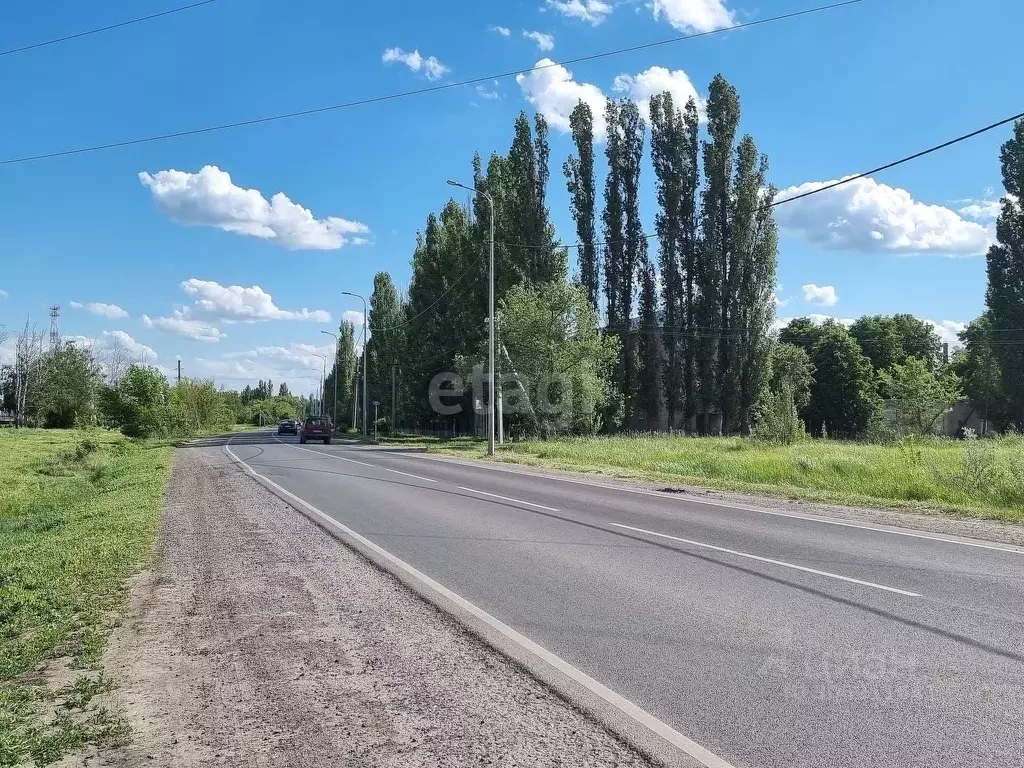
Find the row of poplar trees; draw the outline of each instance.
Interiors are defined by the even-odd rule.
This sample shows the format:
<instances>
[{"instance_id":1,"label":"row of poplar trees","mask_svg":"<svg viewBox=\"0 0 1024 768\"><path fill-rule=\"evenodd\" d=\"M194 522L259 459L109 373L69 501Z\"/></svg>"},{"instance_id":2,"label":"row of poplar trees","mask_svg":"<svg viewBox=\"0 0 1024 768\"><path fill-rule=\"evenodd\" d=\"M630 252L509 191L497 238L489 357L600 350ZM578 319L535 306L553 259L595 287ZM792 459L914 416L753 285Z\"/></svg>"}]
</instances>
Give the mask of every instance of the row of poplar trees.
<instances>
[{"instance_id":1,"label":"row of poplar trees","mask_svg":"<svg viewBox=\"0 0 1024 768\"><path fill-rule=\"evenodd\" d=\"M570 289L579 293L583 310L572 322L598 324L612 354L600 371L604 390L594 430L681 428L700 433L749 432L757 399L767 379L778 242L770 208L774 191L766 182L767 162L749 135L738 138L740 107L736 90L720 74L711 83L707 103L675 104L670 93L653 96L647 116L631 99L609 100L600 116L581 100L570 119L574 152L563 165L578 242L569 248L557 243L546 200L550 154L547 123L542 115L518 115L509 153L473 159L473 185L477 191L465 205L451 199L438 214L430 214L416 242L408 293L403 296L387 272L376 275L369 316L369 398L382 402L382 415L389 415L394 384L399 422L409 425L432 420L427 390L436 372L456 369L466 359L479 359L487 336L487 251L491 213L488 195L493 199L495 239L495 292L498 305L515 290L569 283L569 250L575 250L578 268ZM649 144L659 202L654 233L645 232L640 212L641 177ZM594 121L605 122L603 206L598 212L598 145ZM351 366L351 346L346 345L346 366Z\"/></svg>"}]
</instances>

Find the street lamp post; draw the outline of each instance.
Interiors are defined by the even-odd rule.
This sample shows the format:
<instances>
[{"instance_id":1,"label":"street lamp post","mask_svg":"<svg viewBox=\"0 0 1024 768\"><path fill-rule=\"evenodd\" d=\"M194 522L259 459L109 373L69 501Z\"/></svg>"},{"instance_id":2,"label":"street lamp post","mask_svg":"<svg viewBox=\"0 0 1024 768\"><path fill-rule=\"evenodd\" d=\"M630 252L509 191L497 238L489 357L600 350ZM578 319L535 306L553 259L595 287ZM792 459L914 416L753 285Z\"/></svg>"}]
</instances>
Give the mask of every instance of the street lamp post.
<instances>
[{"instance_id":1,"label":"street lamp post","mask_svg":"<svg viewBox=\"0 0 1024 768\"><path fill-rule=\"evenodd\" d=\"M334 378L333 387L332 424L332 433L337 421L337 388L339 373L337 362L338 356L338 348L340 341L337 335L325 330L320 331L335 338L335 362L333 368Z\"/></svg>"},{"instance_id":2,"label":"street lamp post","mask_svg":"<svg viewBox=\"0 0 1024 768\"><path fill-rule=\"evenodd\" d=\"M364 305L363 340L363 368L362 417L363 437L368 436L367 413L367 383L368 373L366 352L367 340L367 328L368 318L366 300L363 296L352 292L342 291L342 295L352 296L361 299Z\"/></svg>"},{"instance_id":3,"label":"street lamp post","mask_svg":"<svg viewBox=\"0 0 1024 768\"><path fill-rule=\"evenodd\" d=\"M482 195L488 201L490 210L489 267L488 326L489 391L488 398L488 442L487 455L493 456L495 452L495 428L496 424L495 413L496 387L495 348L494 297L494 223L495 215L493 197L488 193L452 180L448 180L447 184L454 187L458 187Z\"/></svg>"},{"instance_id":4,"label":"street lamp post","mask_svg":"<svg viewBox=\"0 0 1024 768\"><path fill-rule=\"evenodd\" d=\"M319 415L324 416L324 392L323 392L326 375L326 356L314 353L314 356L322 359L321 385L320 390L320 402Z\"/></svg>"}]
</instances>

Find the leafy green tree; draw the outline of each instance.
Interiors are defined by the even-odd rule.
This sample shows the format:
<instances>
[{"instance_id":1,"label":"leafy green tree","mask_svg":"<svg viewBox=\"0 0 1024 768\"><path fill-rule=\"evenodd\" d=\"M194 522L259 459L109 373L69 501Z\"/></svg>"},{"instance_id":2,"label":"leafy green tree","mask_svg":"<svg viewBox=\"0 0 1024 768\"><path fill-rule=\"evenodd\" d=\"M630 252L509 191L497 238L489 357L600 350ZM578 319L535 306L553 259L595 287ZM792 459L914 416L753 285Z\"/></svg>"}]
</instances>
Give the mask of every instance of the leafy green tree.
<instances>
[{"instance_id":1,"label":"leafy green tree","mask_svg":"<svg viewBox=\"0 0 1024 768\"><path fill-rule=\"evenodd\" d=\"M334 424L340 425L350 423L352 416L357 361L356 346L356 332L354 324L344 319L339 326L338 341L335 358L325 383L325 392L331 393L326 405ZM337 413L334 409L335 378L337 378ZM302 408L300 403L299 411L301 414Z\"/></svg>"},{"instance_id":2,"label":"leafy green tree","mask_svg":"<svg viewBox=\"0 0 1024 768\"><path fill-rule=\"evenodd\" d=\"M967 326L959 335L963 347L955 352L951 360L950 369L961 381L964 394L970 401L973 410L970 415L976 415L993 430L1000 431L1013 424L1012 404L1004 388L1004 380L1001 374L1001 363L991 342L995 336L991 330L991 318L986 312Z\"/></svg>"},{"instance_id":3,"label":"leafy green tree","mask_svg":"<svg viewBox=\"0 0 1024 768\"><path fill-rule=\"evenodd\" d=\"M518 286L510 290L500 305L501 335L511 366L508 376L525 384L527 396L516 399L514 390L518 388L505 381L504 390L509 409L517 415L520 428L537 434L548 435L561 433L592 434L599 426L605 391L605 377L618 352L618 338L599 333L596 316L582 287L572 286L563 281L553 281L541 286Z\"/></svg>"},{"instance_id":4,"label":"leafy green tree","mask_svg":"<svg viewBox=\"0 0 1024 768\"><path fill-rule=\"evenodd\" d=\"M641 368L639 372L637 406L638 412L650 428L658 429L661 411L661 392L663 376L663 354L661 344L661 332L659 326L656 276L652 267L648 267L642 275L641 288L639 342L639 359Z\"/></svg>"},{"instance_id":5,"label":"leafy green tree","mask_svg":"<svg viewBox=\"0 0 1024 768\"><path fill-rule=\"evenodd\" d=\"M874 372L870 362L862 353L856 341L845 328L831 320L821 325L819 337L812 348L810 357L815 369L815 378L807 413L807 425L812 434L820 435L824 427L829 435L851 438L861 435L879 414L881 405L875 390Z\"/></svg>"},{"instance_id":6,"label":"leafy green tree","mask_svg":"<svg viewBox=\"0 0 1024 768\"><path fill-rule=\"evenodd\" d=\"M810 403L811 390L814 380L814 366L807 352L803 347L788 343L776 343L771 347L770 362L769 391L779 393L788 388L795 407L799 412L803 412Z\"/></svg>"},{"instance_id":7,"label":"leafy green tree","mask_svg":"<svg viewBox=\"0 0 1024 768\"><path fill-rule=\"evenodd\" d=\"M996 243L991 246L987 254L987 273L988 281L986 300L990 322L990 346L999 364L1003 389L1009 405L1008 420L1019 429L1024 428L1024 328L1024 120L1018 120L1014 126L1014 135L1002 146L1000 154L1003 183L1006 193L1002 200L1001 211L996 223Z\"/></svg>"},{"instance_id":8,"label":"leafy green tree","mask_svg":"<svg viewBox=\"0 0 1024 768\"><path fill-rule=\"evenodd\" d=\"M578 254L580 281L596 314L598 310L599 292L599 277L596 245L594 145L593 114L589 105L581 99L570 115L570 126L577 155L568 157L563 166L570 198L570 206L575 224L579 245Z\"/></svg>"},{"instance_id":9,"label":"leafy green tree","mask_svg":"<svg viewBox=\"0 0 1024 768\"><path fill-rule=\"evenodd\" d=\"M103 414L108 425L118 429L128 437L144 438L168 434L172 424L170 409L170 388L164 375L154 368L133 363L122 375L116 387L104 387L101 399Z\"/></svg>"},{"instance_id":10,"label":"leafy green tree","mask_svg":"<svg viewBox=\"0 0 1024 768\"><path fill-rule=\"evenodd\" d=\"M185 379L170 389L171 412L171 434L184 435L227 429L234 423L234 416L219 395L212 381Z\"/></svg>"},{"instance_id":11,"label":"leafy green tree","mask_svg":"<svg viewBox=\"0 0 1024 768\"><path fill-rule=\"evenodd\" d=\"M939 420L956 402L962 395L960 379L948 369L937 376L924 361L917 357L909 356L904 363L895 363L889 371L881 372L885 387L891 397L890 406L895 409L897 425L903 430L921 435L932 434Z\"/></svg>"},{"instance_id":12,"label":"leafy green tree","mask_svg":"<svg viewBox=\"0 0 1024 768\"><path fill-rule=\"evenodd\" d=\"M850 332L878 371L887 371L913 357L921 360L933 372L939 364L941 341L930 325L908 314L897 314L889 316L878 315L860 317L850 328Z\"/></svg>"},{"instance_id":13,"label":"leafy green tree","mask_svg":"<svg viewBox=\"0 0 1024 768\"><path fill-rule=\"evenodd\" d=\"M778 340L780 344L785 344L799 347L809 354L823 333L823 326L815 324L809 317L793 318L788 324L779 331Z\"/></svg>"},{"instance_id":14,"label":"leafy green tree","mask_svg":"<svg viewBox=\"0 0 1024 768\"><path fill-rule=\"evenodd\" d=\"M370 297L369 326L372 334L367 349L369 375L368 384L368 397L371 402L375 400L382 404L381 413L390 416L393 374L401 366L406 354L405 325L405 312L401 299L389 273L379 271L374 278L374 290Z\"/></svg>"},{"instance_id":15,"label":"leafy green tree","mask_svg":"<svg viewBox=\"0 0 1024 768\"><path fill-rule=\"evenodd\" d=\"M40 382L31 399L31 410L47 428L68 428L95 424L97 393L102 380L100 368L95 361L90 350L71 343L56 345L44 358Z\"/></svg>"},{"instance_id":16,"label":"leafy green tree","mask_svg":"<svg viewBox=\"0 0 1024 768\"><path fill-rule=\"evenodd\" d=\"M287 383L283 382L279 385L278 397L286 397L290 395L290 392Z\"/></svg>"}]
</instances>

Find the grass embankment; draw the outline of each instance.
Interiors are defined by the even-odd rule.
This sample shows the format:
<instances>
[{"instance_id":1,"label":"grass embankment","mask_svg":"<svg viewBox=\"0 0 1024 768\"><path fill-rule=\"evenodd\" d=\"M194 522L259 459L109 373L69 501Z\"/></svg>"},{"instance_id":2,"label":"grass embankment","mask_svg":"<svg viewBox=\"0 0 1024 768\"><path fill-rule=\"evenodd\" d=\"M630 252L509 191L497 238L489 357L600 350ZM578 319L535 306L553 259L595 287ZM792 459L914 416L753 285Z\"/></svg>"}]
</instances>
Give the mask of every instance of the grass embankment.
<instances>
[{"instance_id":1,"label":"grass embankment","mask_svg":"<svg viewBox=\"0 0 1024 768\"><path fill-rule=\"evenodd\" d=\"M127 595L126 579L148 562L157 528L173 448L131 443L117 433L101 431L0 430L0 766L49 763L84 744L118 742L126 737L125 727L91 700L110 685L98 669L103 647Z\"/></svg>"},{"instance_id":2,"label":"grass embankment","mask_svg":"<svg viewBox=\"0 0 1024 768\"><path fill-rule=\"evenodd\" d=\"M1024 437L965 441L908 439L890 446L827 440L809 440L786 446L765 444L738 438L698 438L660 435L562 439L505 444L498 452L499 461L671 483L686 484L851 505L883 505L1024 523ZM395 445L424 446L427 450L477 458L484 456L484 444L479 441L409 437L386 441Z\"/></svg>"}]
</instances>

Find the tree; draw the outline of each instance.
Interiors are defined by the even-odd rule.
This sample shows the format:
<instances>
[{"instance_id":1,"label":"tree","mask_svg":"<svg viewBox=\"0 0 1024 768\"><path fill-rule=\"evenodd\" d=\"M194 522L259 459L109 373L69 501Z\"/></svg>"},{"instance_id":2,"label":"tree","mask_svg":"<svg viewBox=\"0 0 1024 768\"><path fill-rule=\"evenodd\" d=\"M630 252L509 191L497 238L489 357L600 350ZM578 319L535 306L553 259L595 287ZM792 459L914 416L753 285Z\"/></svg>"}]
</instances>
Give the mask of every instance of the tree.
<instances>
[{"instance_id":1,"label":"tree","mask_svg":"<svg viewBox=\"0 0 1024 768\"><path fill-rule=\"evenodd\" d=\"M656 278L653 268L649 266L644 272L641 284L641 291L639 341L639 354L640 368L638 382L637 409L650 428L658 429L661 410L663 367L661 340L658 317Z\"/></svg>"},{"instance_id":2,"label":"tree","mask_svg":"<svg viewBox=\"0 0 1024 768\"><path fill-rule=\"evenodd\" d=\"M596 316L582 287L568 285L565 281L553 281L542 286L518 286L510 290L501 302L500 313L503 344L508 353L507 370L503 371L506 412L520 429L543 435L563 433L591 434L598 428L605 395L604 379L618 352L618 338L599 333Z\"/></svg>"},{"instance_id":3,"label":"tree","mask_svg":"<svg viewBox=\"0 0 1024 768\"><path fill-rule=\"evenodd\" d=\"M570 126L577 156L570 155L563 166L570 198L570 207L575 224L579 245L578 254L580 282L596 315L598 310L599 288L599 269L596 247L594 145L593 116L590 106L581 99L570 115Z\"/></svg>"},{"instance_id":4,"label":"tree","mask_svg":"<svg viewBox=\"0 0 1024 768\"><path fill-rule=\"evenodd\" d=\"M850 328L850 332L878 371L888 371L895 365L904 363L910 357L922 360L930 370L936 370L940 360L941 341L930 325L908 314L898 314L890 316L877 315L860 317Z\"/></svg>"},{"instance_id":5,"label":"tree","mask_svg":"<svg viewBox=\"0 0 1024 768\"><path fill-rule=\"evenodd\" d=\"M986 304L991 325L988 331L991 335L990 344L999 365L1003 390L1008 400L1010 422L1024 429L1024 330L1024 272L1024 120L1018 120L1014 126L1014 135L1002 146L1000 155L1003 183L1006 193L1001 202L1001 211L996 223L996 243L991 246L987 254L987 278Z\"/></svg>"},{"instance_id":6,"label":"tree","mask_svg":"<svg viewBox=\"0 0 1024 768\"><path fill-rule=\"evenodd\" d=\"M810 357L815 369L815 378L807 411L807 425L812 434L822 434L823 428L832 436L852 438L864 433L873 419L879 414L881 405L875 390L874 374L870 361L864 356L855 340L846 329L833 321L828 321L821 326L820 335L811 350Z\"/></svg>"},{"instance_id":7,"label":"tree","mask_svg":"<svg viewBox=\"0 0 1024 768\"><path fill-rule=\"evenodd\" d=\"M794 404L799 413L809 406L812 385L814 381L814 366L807 352L803 347L788 343L777 343L772 345L770 357L770 374L768 384L769 391L779 393L788 387Z\"/></svg>"},{"instance_id":8,"label":"tree","mask_svg":"<svg viewBox=\"0 0 1024 768\"><path fill-rule=\"evenodd\" d=\"M1011 402L1005 391L1000 361L991 342L994 337L991 330L991 318L987 312L967 326L958 336L964 347L955 352L949 368L961 381L963 392L971 402L972 414L976 413L988 429L1001 430L1013 423Z\"/></svg>"},{"instance_id":9,"label":"tree","mask_svg":"<svg viewBox=\"0 0 1024 768\"><path fill-rule=\"evenodd\" d=\"M286 397L290 396L290 391L288 387L287 383L282 382L279 386L278 397Z\"/></svg>"},{"instance_id":10,"label":"tree","mask_svg":"<svg viewBox=\"0 0 1024 768\"><path fill-rule=\"evenodd\" d=\"M325 383L325 391L332 393L327 405L334 424L348 424L351 418L355 393L357 361L354 324L344 319L339 326L336 354ZM336 377L338 398L336 413L333 398Z\"/></svg>"},{"instance_id":11,"label":"tree","mask_svg":"<svg viewBox=\"0 0 1024 768\"><path fill-rule=\"evenodd\" d=\"M959 378L951 370L946 370L937 376L924 361L917 357L909 356L904 363L897 363L881 374L891 399L891 406L895 407L897 425L903 430L923 435L932 433L938 420L951 409L962 394Z\"/></svg>"},{"instance_id":12,"label":"tree","mask_svg":"<svg viewBox=\"0 0 1024 768\"><path fill-rule=\"evenodd\" d=\"M144 438L166 434L170 431L173 421L170 411L170 388L165 377L155 368L134 364L124 371L116 386L108 386L103 389L101 399L103 413L109 426L120 429L127 437Z\"/></svg>"},{"instance_id":13,"label":"tree","mask_svg":"<svg viewBox=\"0 0 1024 768\"><path fill-rule=\"evenodd\" d=\"M368 384L368 400L376 400L385 405L381 412L390 414L393 374L401 365L406 355L405 326L405 312L397 290L389 273L383 271L377 273L374 279L374 290L370 297L369 326L372 334L367 349L369 375Z\"/></svg>"},{"instance_id":14,"label":"tree","mask_svg":"<svg viewBox=\"0 0 1024 768\"><path fill-rule=\"evenodd\" d=\"M778 340L780 344L790 345L799 347L809 354L824 331L823 326L815 324L809 317L793 318L788 324L779 331Z\"/></svg>"},{"instance_id":15,"label":"tree","mask_svg":"<svg viewBox=\"0 0 1024 768\"><path fill-rule=\"evenodd\" d=\"M100 369L93 358L90 350L69 342L54 346L43 359L40 380L32 402L32 409L43 424L50 428L68 428L95 424L97 390L101 380Z\"/></svg>"},{"instance_id":16,"label":"tree","mask_svg":"<svg viewBox=\"0 0 1024 768\"><path fill-rule=\"evenodd\" d=\"M664 394L669 427L673 427L685 399L684 388L684 367L682 363L682 350L687 346L686 337L687 326L683 324L687 304L683 287L684 271L682 266L683 230L684 220L682 202L683 186L686 182L685 165L685 129L683 117L675 106L670 92L653 95L650 102L651 152L657 183L657 194L660 210L656 217L655 225L659 246L659 260L662 292L661 304L666 332L661 341L666 357L664 369Z\"/></svg>"}]
</instances>

